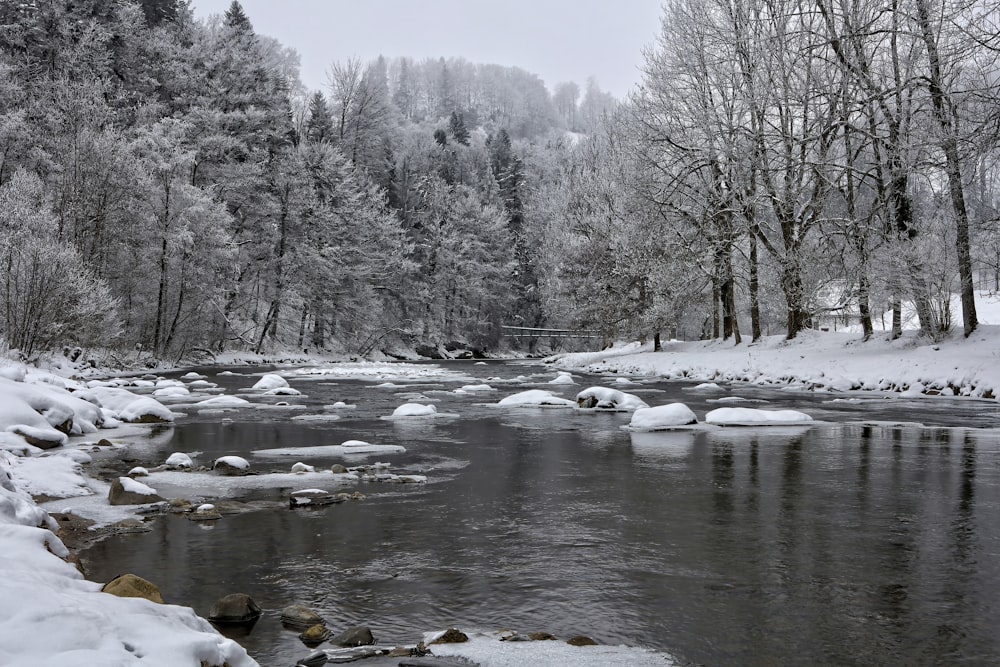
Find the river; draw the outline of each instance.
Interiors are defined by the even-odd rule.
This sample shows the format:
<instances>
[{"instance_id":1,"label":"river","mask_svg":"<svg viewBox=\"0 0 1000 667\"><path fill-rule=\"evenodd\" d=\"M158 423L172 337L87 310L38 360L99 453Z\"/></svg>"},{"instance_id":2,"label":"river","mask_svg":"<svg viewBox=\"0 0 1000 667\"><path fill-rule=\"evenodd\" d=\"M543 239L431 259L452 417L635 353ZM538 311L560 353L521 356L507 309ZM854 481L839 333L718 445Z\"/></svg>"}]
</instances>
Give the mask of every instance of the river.
<instances>
[{"instance_id":1,"label":"river","mask_svg":"<svg viewBox=\"0 0 1000 667\"><path fill-rule=\"evenodd\" d=\"M747 407L801 409L822 422L810 427L728 428L705 432L628 433L620 428L630 417L622 413L586 414L569 409L498 409L499 398L548 381L554 370L520 363L444 363L453 376L379 387L382 381L323 377L289 380L304 396L284 398L306 410L273 408L216 414L188 410L166 443L144 451L142 464L154 466L173 451L200 452L199 462L234 453L250 458L256 471L287 470L292 462L253 458L254 449L335 444L351 439L405 446L406 453L354 459L303 459L318 466L388 460L396 470L428 475L427 484L359 484L367 499L310 510L275 509L233 515L208 525L169 515L156 520L151 533L111 537L83 554L89 578L100 582L130 571L157 583L165 599L207 614L214 600L231 592L248 592L266 611L252 633L239 640L263 666L291 665L309 650L277 620L282 608L297 601L318 610L335 632L351 625L369 625L382 645L414 644L424 631L449 627L549 632L563 638L583 633L602 643L654 648L687 665L1000 665L1000 419L996 402L940 398L912 400L802 393L736 386L722 394L693 391L693 383L651 381L620 387L653 404L684 401L701 417L721 395L748 398ZM457 418L382 420L417 393ZM312 423L292 417L320 412L339 399L355 406L333 422ZM545 386L569 397L589 385L611 386L611 378L576 376L576 386ZM232 394L257 380L243 375L213 375ZM497 392L455 394L460 384L487 380ZM255 491L248 498L287 497L282 493Z\"/></svg>"}]
</instances>

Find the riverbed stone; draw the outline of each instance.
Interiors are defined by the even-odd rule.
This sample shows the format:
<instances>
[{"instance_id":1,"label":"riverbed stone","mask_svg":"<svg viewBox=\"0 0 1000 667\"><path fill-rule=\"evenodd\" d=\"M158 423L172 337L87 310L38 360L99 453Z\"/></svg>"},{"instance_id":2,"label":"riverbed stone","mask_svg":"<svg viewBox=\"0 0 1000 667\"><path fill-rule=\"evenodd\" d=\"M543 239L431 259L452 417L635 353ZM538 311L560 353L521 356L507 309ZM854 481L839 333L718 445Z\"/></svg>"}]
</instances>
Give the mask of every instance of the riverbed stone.
<instances>
[{"instance_id":1,"label":"riverbed stone","mask_svg":"<svg viewBox=\"0 0 1000 667\"><path fill-rule=\"evenodd\" d=\"M580 635L571 638L567 640L567 644L575 646L595 646L599 644L596 641L586 636Z\"/></svg>"},{"instance_id":2,"label":"riverbed stone","mask_svg":"<svg viewBox=\"0 0 1000 667\"><path fill-rule=\"evenodd\" d=\"M325 624L325 619L313 610L303 605L297 604L293 604L284 608L281 613L281 621L283 625L290 626L294 628L304 629L312 626Z\"/></svg>"},{"instance_id":3,"label":"riverbed stone","mask_svg":"<svg viewBox=\"0 0 1000 667\"><path fill-rule=\"evenodd\" d=\"M349 472L348 468L341 464L333 464L331 467L331 472L335 474L345 474Z\"/></svg>"},{"instance_id":4,"label":"riverbed stone","mask_svg":"<svg viewBox=\"0 0 1000 667\"><path fill-rule=\"evenodd\" d=\"M532 632L527 636L533 641L548 641L555 640L558 638L550 633L546 632Z\"/></svg>"},{"instance_id":5,"label":"riverbed stone","mask_svg":"<svg viewBox=\"0 0 1000 667\"><path fill-rule=\"evenodd\" d=\"M351 647L372 645L376 642L370 629L366 626L355 626L349 628L329 641L330 643L342 647Z\"/></svg>"},{"instance_id":6,"label":"riverbed stone","mask_svg":"<svg viewBox=\"0 0 1000 667\"><path fill-rule=\"evenodd\" d=\"M209 613L208 620L219 623L251 623L256 621L262 613L260 608L257 604L249 595L242 593L235 593L223 597L216 601Z\"/></svg>"},{"instance_id":7,"label":"riverbed stone","mask_svg":"<svg viewBox=\"0 0 1000 667\"><path fill-rule=\"evenodd\" d=\"M429 643L434 644L457 643L467 642L469 639L465 633L458 629L454 628L447 629L440 637Z\"/></svg>"},{"instance_id":8,"label":"riverbed stone","mask_svg":"<svg viewBox=\"0 0 1000 667\"><path fill-rule=\"evenodd\" d=\"M145 599L160 604L164 603L161 593L156 585L134 574L124 574L117 577L103 586L100 591L120 597L135 597Z\"/></svg>"},{"instance_id":9,"label":"riverbed stone","mask_svg":"<svg viewBox=\"0 0 1000 667\"><path fill-rule=\"evenodd\" d=\"M300 640L307 646L313 647L327 640L331 634L330 630L325 625L319 624L314 624L302 632L299 636Z\"/></svg>"}]
</instances>

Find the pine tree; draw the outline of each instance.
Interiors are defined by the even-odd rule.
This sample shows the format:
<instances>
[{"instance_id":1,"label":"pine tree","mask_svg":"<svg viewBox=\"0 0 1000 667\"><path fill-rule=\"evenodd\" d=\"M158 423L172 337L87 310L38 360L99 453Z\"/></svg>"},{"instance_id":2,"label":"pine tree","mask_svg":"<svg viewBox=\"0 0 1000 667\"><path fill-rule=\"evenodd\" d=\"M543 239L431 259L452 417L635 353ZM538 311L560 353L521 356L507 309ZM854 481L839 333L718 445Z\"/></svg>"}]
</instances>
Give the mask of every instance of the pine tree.
<instances>
[{"instance_id":1,"label":"pine tree","mask_svg":"<svg viewBox=\"0 0 1000 667\"><path fill-rule=\"evenodd\" d=\"M465 125L463 115L454 111L452 111L449 121L449 129L456 142L464 146L469 146L470 134Z\"/></svg>"}]
</instances>

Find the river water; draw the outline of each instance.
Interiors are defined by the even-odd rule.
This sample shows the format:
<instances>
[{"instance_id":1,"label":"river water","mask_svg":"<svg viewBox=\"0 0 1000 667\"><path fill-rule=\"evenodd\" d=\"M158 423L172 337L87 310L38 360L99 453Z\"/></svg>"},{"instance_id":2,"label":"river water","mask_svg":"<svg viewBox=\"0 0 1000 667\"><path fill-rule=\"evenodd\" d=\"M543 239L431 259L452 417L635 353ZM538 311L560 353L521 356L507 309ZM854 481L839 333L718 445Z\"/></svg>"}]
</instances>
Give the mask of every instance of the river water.
<instances>
[{"instance_id":1,"label":"river water","mask_svg":"<svg viewBox=\"0 0 1000 667\"><path fill-rule=\"evenodd\" d=\"M413 644L426 631L450 627L550 632L560 637L585 634L600 642L656 649L686 665L1000 665L1000 418L996 402L938 398L838 400L834 397L736 386L721 394L762 401L744 406L802 409L824 423L809 427L719 429L711 432L627 433L628 414L586 414L566 409L502 409L488 403L553 377L551 369L516 363L447 363L446 368L467 377L397 388L378 387L379 380L290 380L305 396L288 399L314 413L339 399L358 406L336 422L313 424L291 418L302 411L273 409L190 415L178 421L171 440L144 455L153 466L173 451L202 452L199 462L234 453L250 458L256 471L287 470L291 463L254 459L249 452L262 448L337 444L349 439L405 446L407 453L355 459L306 459L315 465L390 461L396 470L428 475L427 485L361 484L367 499L311 510L272 509L228 516L211 526L172 515L156 520L151 533L111 537L83 555L90 579L105 581L125 571L157 582L165 599L207 614L214 600L231 592L247 592L265 609L265 616L241 642L264 666L291 665L308 651L277 619L282 607L299 601L320 612L335 632L349 625L369 625L382 645ZM720 395L691 390L694 383L645 381L625 388L653 405L682 400L702 416ZM380 420L410 398L417 391L457 418ZM464 383L492 378L496 393L459 395L450 391ZM560 389L567 398L589 385L609 385L610 378L576 376L577 385ZM227 375L208 378L235 392L257 378ZM253 497L285 498L284 493L255 491Z\"/></svg>"}]
</instances>

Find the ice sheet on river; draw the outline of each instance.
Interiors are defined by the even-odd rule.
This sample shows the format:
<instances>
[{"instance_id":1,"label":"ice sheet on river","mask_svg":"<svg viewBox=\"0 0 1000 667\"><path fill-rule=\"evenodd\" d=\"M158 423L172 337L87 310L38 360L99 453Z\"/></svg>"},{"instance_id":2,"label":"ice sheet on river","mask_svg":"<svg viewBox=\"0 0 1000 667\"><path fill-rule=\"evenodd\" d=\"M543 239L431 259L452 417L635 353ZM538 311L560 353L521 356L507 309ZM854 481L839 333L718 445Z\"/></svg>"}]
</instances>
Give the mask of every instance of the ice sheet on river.
<instances>
[{"instance_id":1,"label":"ice sheet on river","mask_svg":"<svg viewBox=\"0 0 1000 667\"><path fill-rule=\"evenodd\" d=\"M500 641L499 633L467 632L470 641L461 643L436 644L432 647L435 655L463 657L486 667L520 667L524 665L572 665L576 667L670 667L679 664L668 655L641 648L603 645L595 646L573 646L561 641ZM425 641L433 638L437 633L432 633L425 636Z\"/></svg>"},{"instance_id":2,"label":"ice sheet on river","mask_svg":"<svg viewBox=\"0 0 1000 667\"><path fill-rule=\"evenodd\" d=\"M375 362L351 362L332 364L325 366L302 368L281 372L286 377L312 378L321 377L334 377L350 379L373 380L415 380L438 379L459 380L468 378L467 374L445 369L437 365L425 364Z\"/></svg>"},{"instance_id":3,"label":"ice sheet on river","mask_svg":"<svg viewBox=\"0 0 1000 667\"><path fill-rule=\"evenodd\" d=\"M358 440L349 440L339 445L327 445L292 447L254 450L253 455L261 457L328 457L332 456L383 453L402 453L406 451L404 447L397 445L374 444Z\"/></svg>"}]
</instances>

